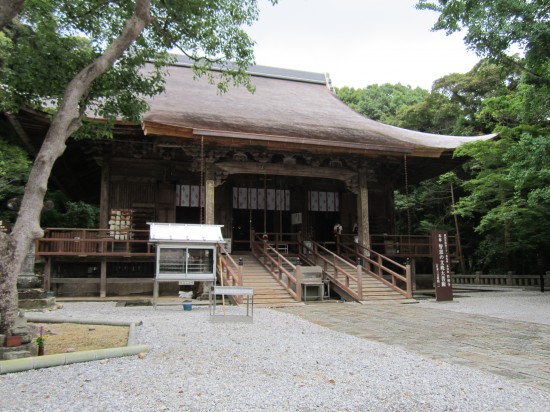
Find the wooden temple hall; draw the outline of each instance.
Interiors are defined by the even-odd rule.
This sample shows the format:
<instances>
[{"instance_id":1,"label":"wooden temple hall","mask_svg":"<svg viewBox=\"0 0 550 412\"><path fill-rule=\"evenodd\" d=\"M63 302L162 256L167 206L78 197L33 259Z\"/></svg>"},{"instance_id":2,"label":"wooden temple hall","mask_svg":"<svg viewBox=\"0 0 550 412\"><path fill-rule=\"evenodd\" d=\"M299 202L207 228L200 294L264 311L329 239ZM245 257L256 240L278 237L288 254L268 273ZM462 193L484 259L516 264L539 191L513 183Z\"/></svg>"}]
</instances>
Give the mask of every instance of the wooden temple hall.
<instances>
[{"instance_id":1,"label":"wooden temple hall","mask_svg":"<svg viewBox=\"0 0 550 412\"><path fill-rule=\"evenodd\" d=\"M359 115L337 98L324 74L255 66L249 70L256 91L252 94L242 86L221 94L205 79L194 80L190 64L182 61L170 67L165 93L150 100L150 107L141 124L118 123L112 140L72 141L54 168L51 184L75 198L100 205L100 223L98 229L48 228L45 237L37 242L36 256L45 261L45 286L61 296L151 295L157 262L155 247L149 240L149 222L220 225L225 244L219 244L216 263L218 283L256 287L256 302L277 304L327 296L356 300L392 297L410 297L414 284L414 269L408 263L431 257L429 237L395 232L393 190L437 175L454 167L453 150L464 142L491 138L431 135L381 124ZM47 114L24 109L18 114L4 115L3 122L31 153L36 153L49 124ZM161 295L177 294L178 284L161 284ZM451 256L457 252L451 236L449 243ZM333 234L336 224L341 225L341 233Z\"/></svg>"}]
</instances>

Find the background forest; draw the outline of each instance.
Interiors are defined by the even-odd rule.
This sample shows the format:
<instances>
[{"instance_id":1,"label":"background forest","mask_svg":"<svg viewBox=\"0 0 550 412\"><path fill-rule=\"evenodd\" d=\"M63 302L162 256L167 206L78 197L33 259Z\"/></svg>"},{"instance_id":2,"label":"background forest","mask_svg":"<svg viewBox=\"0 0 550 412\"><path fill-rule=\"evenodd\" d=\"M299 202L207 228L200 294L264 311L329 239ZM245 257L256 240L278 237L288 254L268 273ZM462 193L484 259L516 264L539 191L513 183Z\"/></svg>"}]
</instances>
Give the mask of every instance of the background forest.
<instances>
[{"instance_id":1,"label":"background forest","mask_svg":"<svg viewBox=\"0 0 550 412\"><path fill-rule=\"evenodd\" d=\"M477 52L482 60L467 73L453 73L434 81L431 91L399 84L372 84L362 89L338 88L337 96L356 111L374 120L397 126L434 134L464 135L498 133L498 139L462 146L454 155L464 159L464 166L433 180L408 188L408 195L396 193L395 211L400 219L396 232L406 233L408 214L412 219L414 234L428 233L433 228L447 229L453 235L459 226L468 271L483 270L486 272L516 271L518 273L537 273L550 268L550 5L544 0L482 0L475 3L439 1L431 3L419 0L418 9L434 10L441 14L434 28L450 33L463 30L465 34L465 43ZM15 221L16 200L22 194L31 163L23 150L8 143L8 136L0 136L0 220L8 225ZM95 227L97 225L97 208L64 197L59 192L46 195L50 200L42 212L43 226ZM8 31L0 37L0 74L5 79L17 80L12 87L20 87L24 78L12 76L18 63L12 41L26 38L20 33L10 40ZM3 94L3 110L13 110L15 107L4 107L9 100Z\"/></svg>"},{"instance_id":2,"label":"background forest","mask_svg":"<svg viewBox=\"0 0 550 412\"><path fill-rule=\"evenodd\" d=\"M403 193L396 193L396 208L400 222L396 232L407 233L407 214L411 215L414 234L428 233L435 228L447 229L451 234L456 232L454 215L459 216L458 223L468 270L503 271L512 270L522 273L535 273L549 263L546 255L550 249L550 111L548 78L535 81L513 65L505 65L485 58L466 74L453 73L436 80L430 92L397 84L370 85L363 89L343 88L337 90L338 97L361 114L384 123L415 130L437 134L459 135L500 134L496 140L464 145L456 151L455 156L464 158L464 165L450 173L408 188L409 198ZM456 198L453 206L452 193Z\"/></svg>"},{"instance_id":3,"label":"background forest","mask_svg":"<svg viewBox=\"0 0 550 412\"><path fill-rule=\"evenodd\" d=\"M450 233L455 232L455 216L460 229L464 254L468 259L468 270L483 270L487 272L515 271L519 273L540 273L550 267L550 232L550 47L550 3L545 0L482 0L475 2L442 0L435 2L420 0L416 8L440 12L439 18L433 28L447 33L462 32L467 46L483 58L470 72L463 74L453 73L436 80L430 92L401 85L373 85L357 90L344 87L337 91L339 97L357 111L375 120L410 129L438 134L469 135L499 133L498 139L461 146L454 155L465 159L464 167L408 190L409 196L398 194L396 204L398 214L404 222L408 213L412 214L415 233L426 232L435 227L448 229Z\"/></svg>"}]
</instances>

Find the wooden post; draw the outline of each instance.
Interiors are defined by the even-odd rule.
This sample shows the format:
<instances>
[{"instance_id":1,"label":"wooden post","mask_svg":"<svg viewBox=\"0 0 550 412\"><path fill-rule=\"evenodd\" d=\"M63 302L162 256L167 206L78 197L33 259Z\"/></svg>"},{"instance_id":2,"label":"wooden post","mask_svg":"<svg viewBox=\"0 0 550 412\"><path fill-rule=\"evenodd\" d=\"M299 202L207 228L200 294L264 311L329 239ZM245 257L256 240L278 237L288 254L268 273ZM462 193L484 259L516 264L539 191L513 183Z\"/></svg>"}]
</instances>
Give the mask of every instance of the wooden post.
<instances>
[{"instance_id":1,"label":"wooden post","mask_svg":"<svg viewBox=\"0 0 550 412\"><path fill-rule=\"evenodd\" d=\"M407 280L406 285L406 297L410 299L413 295L412 291L413 289L412 285L411 266L410 264L406 264L405 268L406 272L406 276L405 274Z\"/></svg>"},{"instance_id":2,"label":"wooden post","mask_svg":"<svg viewBox=\"0 0 550 412\"><path fill-rule=\"evenodd\" d=\"M365 168L361 168L358 172L358 179L359 185L357 197L358 225L358 240L361 245L367 248L370 248L369 229L369 212L368 199L367 176L367 171Z\"/></svg>"},{"instance_id":3,"label":"wooden post","mask_svg":"<svg viewBox=\"0 0 550 412\"><path fill-rule=\"evenodd\" d=\"M244 266L243 259L241 258L239 258L238 269L238 286L243 286L243 264Z\"/></svg>"},{"instance_id":4,"label":"wooden post","mask_svg":"<svg viewBox=\"0 0 550 412\"><path fill-rule=\"evenodd\" d=\"M363 295L362 278L362 274L363 270L361 262L361 259L358 259L357 266L357 272L358 282L357 280L358 288L358 294L359 300L363 300Z\"/></svg>"},{"instance_id":5,"label":"wooden post","mask_svg":"<svg viewBox=\"0 0 550 412\"><path fill-rule=\"evenodd\" d=\"M416 262L415 258L411 258L409 266L411 285L411 298L412 296L412 291L416 291L417 288L416 283Z\"/></svg>"},{"instance_id":6,"label":"wooden post","mask_svg":"<svg viewBox=\"0 0 550 412\"><path fill-rule=\"evenodd\" d=\"M301 267L302 269L301 263L299 258L297 259L295 275L296 283L296 289L297 301L300 302L302 301L302 293L301 272Z\"/></svg>"},{"instance_id":7,"label":"wooden post","mask_svg":"<svg viewBox=\"0 0 550 412\"><path fill-rule=\"evenodd\" d=\"M101 168L101 175L100 202L100 208L99 229L108 229L109 225L108 223L110 214L109 206L110 204L109 194L110 188L110 163L108 158L104 157L100 162Z\"/></svg>"},{"instance_id":8,"label":"wooden post","mask_svg":"<svg viewBox=\"0 0 550 412\"><path fill-rule=\"evenodd\" d=\"M100 297L106 297L107 277L107 265L106 258L102 258L100 268Z\"/></svg>"},{"instance_id":9,"label":"wooden post","mask_svg":"<svg viewBox=\"0 0 550 412\"><path fill-rule=\"evenodd\" d=\"M215 184L214 180L206 179L205 208L205 224L214 224L215 220Z\"/></svg>"}]
</instances>

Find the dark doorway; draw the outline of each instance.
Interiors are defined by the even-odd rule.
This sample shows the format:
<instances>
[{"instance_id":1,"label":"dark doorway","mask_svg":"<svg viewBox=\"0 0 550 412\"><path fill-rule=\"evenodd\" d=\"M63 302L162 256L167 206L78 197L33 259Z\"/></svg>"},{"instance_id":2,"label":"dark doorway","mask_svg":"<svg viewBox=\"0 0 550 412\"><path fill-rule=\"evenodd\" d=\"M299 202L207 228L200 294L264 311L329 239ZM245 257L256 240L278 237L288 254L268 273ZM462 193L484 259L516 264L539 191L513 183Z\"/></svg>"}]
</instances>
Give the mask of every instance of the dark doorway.
<instances>
[{"instance_id":1,"label":"dark doorway","mask_svg":"<svg viewBox=\"0 0 550 412\"><path fill-rule=\"evenodd\" d=\"M200 216L201 208L197 207L176 207L176 223L200 224Z\"/></svg>"},{"instance_id":2,"label":"dark doorway","mask_svg":"<svg viewBox=\"0 0 550 412\"><path fill-rule=\"evenodd\" d=\"M271 211L257 210L233 209L233 220L232 224L233 238L233 248L236 250L250 250L250 234L253 229L258 234L267 233L277 233L281 232L286 233L290 232L291 222L291 214L287 211Z\"/></svg>"},{"instance_id":3,"label":"dark doorway","mask_svg":"<svg viewBox=\"0 0 550 412\"><path fill-rule=\"evenodd\" d=\"M335 239L333 230L336 223L342 223L340 220L340 212L309 212L309 219L311 235L312 239L318 242L331 242Z\"/></svg>"}]
</instances>

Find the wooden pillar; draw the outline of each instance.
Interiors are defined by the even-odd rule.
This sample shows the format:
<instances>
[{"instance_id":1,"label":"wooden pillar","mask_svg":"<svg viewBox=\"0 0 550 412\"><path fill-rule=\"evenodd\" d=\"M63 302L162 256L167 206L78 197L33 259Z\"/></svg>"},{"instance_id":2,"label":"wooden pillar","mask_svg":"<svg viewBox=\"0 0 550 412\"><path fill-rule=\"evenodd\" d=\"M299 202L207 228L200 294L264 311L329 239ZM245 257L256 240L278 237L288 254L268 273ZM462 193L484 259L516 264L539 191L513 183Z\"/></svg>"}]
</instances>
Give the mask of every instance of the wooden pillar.
<instances>
[{"instance_id":1,"label":"wooden pillar","mask_svg":"<svg viewBox=\"0 0 550 412\"><path fill-rule=\"evenodd\" d=\"M102 258L100 268L100 297L106 297L107 279L107 265L106 258Z\"/></svg>"},{"instance_id":2,"label":"wooden pillar","mask_svg":"<svg viewBox=\"0 0 550 412\"><path fill-rule=\"evenodd\" d=\"M51 270L52 266L51 257L47 257L45 258L44 273L44 288L47 292L51 290Z\"/></svg>"},{"instance_id":3,"label":"wooden pillar","mask_svg":"<svg viewBox=\"0 0 550 412\"><path fill-rule=\"evenodd\" d=\"M359 244L365 247L370 247L369 213L368 198L367 175L367 170L363 168L358 170L358 192L357 196L358 230Z\"/></svg>"},{"instance_id":4,"label":"wooden pillar","mask_svg":"<svg viewBox=\"0 0 550 412\"><path fill-rule=\"evenodd\" d=\"M212 179L206 179L205 198L205 224L215 224L215 181Z\"/></svg>"},{"instance_id":5,"label":"wooden pillar","mask_svg":"<svg viewBox=\"0 0 550 412\"><path fill-rule=\"evenodd\" d=\"M100 162L102 172L101 175L100 200L100 208L99 229L108 229L109 225L108 223L110 214L109 206L110 206L109 192L110 188L110 163L109 159L105 156Z\"/></svg>"}]
</instances>

